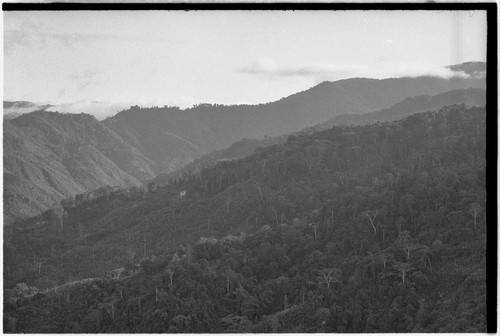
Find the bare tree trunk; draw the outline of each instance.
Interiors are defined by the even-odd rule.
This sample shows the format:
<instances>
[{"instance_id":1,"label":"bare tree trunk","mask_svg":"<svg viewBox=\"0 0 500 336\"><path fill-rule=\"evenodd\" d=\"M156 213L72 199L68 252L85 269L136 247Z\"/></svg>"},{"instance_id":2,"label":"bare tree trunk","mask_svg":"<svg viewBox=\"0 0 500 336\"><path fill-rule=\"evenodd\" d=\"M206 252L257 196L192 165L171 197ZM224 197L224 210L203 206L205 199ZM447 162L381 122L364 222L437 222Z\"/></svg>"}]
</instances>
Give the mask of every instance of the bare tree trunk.
<instances>
[{"instance_id":1,"label":"bare tree trunk","mask_svg":"<svg viewBox=\"0 0 500 336\"><path fill-rule=\"evenodd\" d=\"M344 185L344 182L341 175L339 174L341 173L337 173L337 174L341 181L342 185Z\"/></svg>"},{"instance_id":2,"label":"bare tree trunk","mask_svg":"<svg viewBox=\"0 0 500 336\"><path fill-rule=\"evenodd\" d=\"M375 236L377 233L377 231L375 226L372 220L371 219L370 217L370 222L373 228Z\"/></svg>"},{"instance_id":3,"label":"bare tree trunk","mask_svg":"<svg viewBox=\"0 0 500 336\"><path fill-rule=\"evenodd\" d=\"M366 217L367 216L374 231L375 235L377 235L377 230L374 224L374 220L375 220L378 214L378 211L373 212L369 212L367 211L363 213Z\"/></svg>"}]
</instances>

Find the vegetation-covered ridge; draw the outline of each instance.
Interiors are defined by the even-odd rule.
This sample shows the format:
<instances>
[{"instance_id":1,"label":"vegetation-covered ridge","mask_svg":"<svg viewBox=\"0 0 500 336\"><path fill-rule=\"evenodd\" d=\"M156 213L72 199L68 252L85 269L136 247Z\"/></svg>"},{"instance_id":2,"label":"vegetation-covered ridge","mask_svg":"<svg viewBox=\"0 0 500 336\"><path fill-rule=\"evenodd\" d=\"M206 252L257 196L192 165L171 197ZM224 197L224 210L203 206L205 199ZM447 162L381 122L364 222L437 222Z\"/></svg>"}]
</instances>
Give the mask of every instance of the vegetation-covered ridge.
<instances>
[{"instance_id":1,"label":"vegetation-covered ridge","mask_svg":"<svg viewBox=\"0 0 500 336\"><path fill-rule=\"evenodd\" d=\"M43 224L28 221L5 232L4 261L4 283L8 289L22 282L31 287L47 288L81 279L104 277L105 272L123 267L135 274L125 279L99 280L87 284L71 286L63 292L40 294L13 302L5 290L4 327L10 332L484 332L486 327L485 246L486 242L485 109L451 105L435 113L419 113L400 121L366 126L338 127L315 133L292 136L285 143L264 148L243 159L218 163L161 188L154 188L138 197L105 195L94 202L67 206L64 213Z\"/></svg>"},{"instance_id":2,"label":"vegetation-covered ridge","mask_svg":"<svg viewBox=\"0 0 500 336\"><path fill-rule=\"evenodd\" d=\"M150 161L111 130L91 116L83 114L64 114L53 112L38 111L23 115L13 120L5 121L3 126L4 172L4 223L9 224L16 220L36 215L58 203L64 198L99 188L104 185L126 187L142 185L140 180L153 178L155 174L149 169Z\"/></svg>"},{"instance_id":3,"label":"vegetation-covered ridge","mask_svg":"<svg viewBox=\"0 0 500 336\"><path fill-rule=\"evenodd\" d=\"M444 94L443 99L417 99L409 102L411 111L403 111L405 106L398 106L395 111L388 108L399 103L408 98L423 95L439 95L452 90L485 89L486 83L484 78L476 75L486 71L486 63L467 63L454 66L453 71L463 71L471 76L455 77L447 79L435 77L397 78L384 79L354 78L331 82L324 82L309 89L267 104L226 106L222 105L203 104L183 110L171 107L142 108L135 106L101 122L85 114L75 115L44 112L47 107L27 102L4 102L5 106L17 110L36 111L4 122L4 178L5 184L4 223L9 223L41 213L67 197L94 190L104 185L125 187L136 186L157 176L178 170L188 163L216 150L221 150L245 138L252 139L281 136L324 122L336 116L343 115L345 120L355 120L363 123L375 121L371 118L388 121L403 112L427 111L432 107L463 103L477 102L481 95L455 94ZM236 149L245 155L258 143L253 140ZM352 116L381 110L388 109L381 114L359 119Z\"/></svg>"},{"instance_id":4,"label":"vegetation-covered ridge","mask_svg":"<svg viewBox=\"0 0 500 336\"><path fill-rule=\"evenodd\" d=\"M221 161L242 158L254 153L256 149L260 147L283 143L289 135L297 135L301 133L313 133L331 128L331 127L341 125L365 125L402 119L414 113L428 111L437 111L443 107L456 104L464 104L469 107L474 106L484 106L486 102L486 91L482 89L471 88L471 89L449 91L433 96L429 95L417 96L408 98L394 105L389 108L363 114L346 114L337 116L321 124L306 128L300 131L285 135L274 137L266 137L263 139L244 139L234 143L226 149L209 153L193 161L182 168L170 173L165 173L157 175L154 180L157 184L163 184L172 179L177 179L183 175L192 173Z\"/></svg>"}]
</instances>

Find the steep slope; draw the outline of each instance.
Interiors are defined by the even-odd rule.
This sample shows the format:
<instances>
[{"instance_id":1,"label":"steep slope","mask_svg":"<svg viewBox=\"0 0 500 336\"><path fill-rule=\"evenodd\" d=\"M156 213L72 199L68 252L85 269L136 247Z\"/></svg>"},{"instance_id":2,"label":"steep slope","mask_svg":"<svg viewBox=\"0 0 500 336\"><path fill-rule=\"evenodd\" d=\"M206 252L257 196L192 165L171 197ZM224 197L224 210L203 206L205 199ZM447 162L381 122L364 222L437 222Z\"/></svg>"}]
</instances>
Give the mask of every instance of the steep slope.
<instances>
[{"instance_id":1,"label":"steep slope","mask_svg":"<svg viewBox=\"0 0 500 336\"><path fill-rule=\"evenodd\" d=\"M283 144L268 147L243 159L220 163L168 186L131 200L119 195L68 208L62 228L48 213L41 226L38 220L27 221L5 233L4 266L6 291L4 318L9 332L184 332L188 333L211 332L337 332L350 333L373 332L484 332L486 292L485 280L486 204L485 184L486 112L484 108L467 108L463 105L447 107L437 112L416 114L399 121L368 126L336 127L320 132L292 136ZM18 282L42 288L94 277L102 278L87 285L66 286L64 291L49 292L24 299L22 294L31 290ZM123 277L103 278L105 271L117 270L127 264ZM178 197L181 190L187 191L185 198Z\"/></svg>"},{"instance_id":2,"label":"steep slope","mask_svg":"<svg viewBox=\"0 0 500 336\"><path fill-rule=\"evenodd\" d=\"M140 150L155 163L154 168L155 173L170 172L203 155L213 151L222 149L243 138L254 139L290 133L323 122L338 115L349 114L362 114L387 108L409 97L421 95L434 95L453 90L471 88L485 88L485 79L473 77L468 78L456 77L449 79L433 77L419 77L415 78L395 78L379 80L375 79L357 78L332 82L324 82L310 89L271 103L254 106L246 105L229 106L204 104L193 108L182 110L175 108L145 108L133 107L105 120L104 124L111 128L124 139Z\"/></svg>"},{"instance_id":3,"label":"steep slope","mask_svg":"<svg viewBox=\"0 0 500 336\"><path fill-rule=\"evenodd\" d=\"M95 189L105 185L122 187L140 185L139 179L148 179L154 176L149 167L149 162L139 151L127 144L118 136L91 116L63 114L39 111L21 116L13 120L4 122L4 222L9 223L14 219L35 215L58 203L61 199Z\"/></svg>"}]
</instances>

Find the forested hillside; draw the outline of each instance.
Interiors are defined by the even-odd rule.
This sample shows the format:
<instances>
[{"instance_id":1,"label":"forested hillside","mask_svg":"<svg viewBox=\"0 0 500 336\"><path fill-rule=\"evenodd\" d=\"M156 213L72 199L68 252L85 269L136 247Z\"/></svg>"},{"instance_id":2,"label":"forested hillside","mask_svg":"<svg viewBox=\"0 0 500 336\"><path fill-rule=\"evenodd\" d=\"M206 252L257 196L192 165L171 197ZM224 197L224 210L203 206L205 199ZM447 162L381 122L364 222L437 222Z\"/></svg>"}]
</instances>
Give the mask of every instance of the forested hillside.
<instances>
[{"instance_id":1,"label":"forested hillside","mask_svg":"<svg viewBox=\"0 0 500 336\"><path fill-rule=\"evenodd\" d=\"M266 137L262 139L244 139L234 143L226 149L215 151L204 155L181 168L172 172L159 174L153 179L153 182L162 185L166 184L171 180L176 180L183 177L185 175L193 174L195 172L199 172L201 169L209 167L220 162L243 158L254 153L259 148L286 142L288 135L280 135L282 136L270 137Z\"/></svg>"},{"instance_id":2,"label":"forested hillside","mask_svg":"<svg viewBox=\"0 0 500 336\"><path fill-rule=\"evenodd\" d=\"M432 96L426 95L407 98L393 105L389 108L373 112L362 114L346 114L340 115L320 124L293 133L291 134L296 135L304 132L307 133L316 132L330 128L336 125L366 125L381 122L393 121L401 119L417 112L430 111L436 111L445 106L457 104L464 104L469 107L474 106L484 106L486 102L486 92L482 89L467 89L465 90L454 90ZM159 184L165 184L171 179L176 179L180 177L184 174L189 174L223 160L230 160L244 157L253 153L260 147L286 142L287 135L273 137L266 137L262 139L244 139L234 143L229 147L225 149L209 153L173 172L159 174L153 181Z\"/></svg>"},{"instance_id":3,"label":"forested hillside","mask_svg":"<svg viewBox=\"0 0 500 336\"><path fill-rule=\"evenodd\" d=\"M154 175L150 168L150 161L136 149L130 146L111 130L91 116L83 114L75 115L38 111L21 116L13 120L5 121L3 126L4 172L4 222L8 224L17 219L36 215L59 203L62 199L107 185L124 187L140 185L139 179L152 178Z\"/></svg>"},{"instance_id":4,"label":"forested hillside","mask_svg":"<svg viewBox=\"0 0 500 336\"><path fill-rule=\"evenodd\" d=\"M486 319L485 254L486 240L485 109L454 105L432 113L419 113L399 121L363 126L338 126L320 132L290 136L285 143L266 147L243 159L222 162L160 188L151 183L148 191L126 190L103 194L100 198L64 204L64 212L51 212L11 227L4 233L4 326L6 332L186 332L485 332ZM36 294L37 290L88 278L92 279Z\"/></svg>"}]
</instances>

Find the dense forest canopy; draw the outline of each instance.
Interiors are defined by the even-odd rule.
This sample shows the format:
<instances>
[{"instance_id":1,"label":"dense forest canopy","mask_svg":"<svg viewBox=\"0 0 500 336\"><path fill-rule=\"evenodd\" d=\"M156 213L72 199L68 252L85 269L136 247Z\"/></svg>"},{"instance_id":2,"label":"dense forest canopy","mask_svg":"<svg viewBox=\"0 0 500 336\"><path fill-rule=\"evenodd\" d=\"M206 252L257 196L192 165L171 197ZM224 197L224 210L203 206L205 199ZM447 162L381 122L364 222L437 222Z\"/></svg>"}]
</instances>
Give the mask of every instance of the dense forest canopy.
<instances>
[{"instance_id":1,"label":"dense forest canopy","mask_svg":"<svg viewBox=\"0 0 500 336\"><path fill-rule=\"evenodd\" d=\"M262 148L243 159L227 161L196 171L162 187L151 184L147 191L136 188L104 192L93 198L71 200L44 214L10 227L4 234L4 327L7 332L129 332L290 332L485 332L486 328L486 110L455 105L436 112L419 113L399 121L360 126L337 126L323 131L290 136L286 142Z\"/></svg>"}]
</instances>

